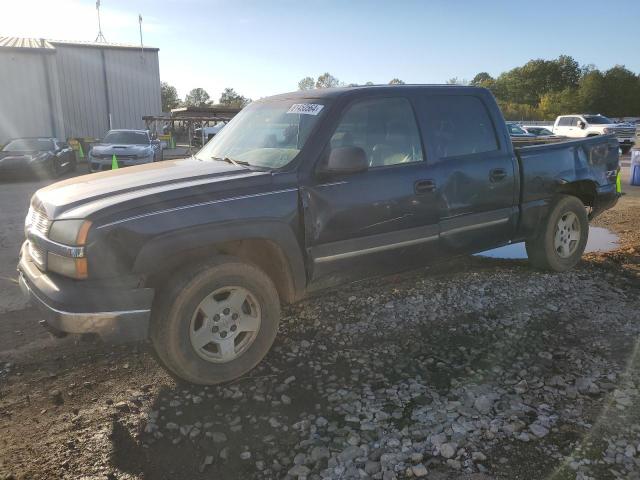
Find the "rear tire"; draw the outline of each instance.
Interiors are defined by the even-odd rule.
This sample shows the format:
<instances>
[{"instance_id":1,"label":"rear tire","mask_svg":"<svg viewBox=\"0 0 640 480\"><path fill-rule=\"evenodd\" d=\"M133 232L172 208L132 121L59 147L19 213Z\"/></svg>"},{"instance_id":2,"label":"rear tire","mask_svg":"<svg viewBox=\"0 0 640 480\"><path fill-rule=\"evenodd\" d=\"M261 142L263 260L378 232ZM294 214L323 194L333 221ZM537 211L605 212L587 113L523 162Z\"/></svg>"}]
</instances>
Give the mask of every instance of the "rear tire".
<instances>
[{"instance_id":1,"label":"rear tire","mask_svg":"<svg viewBox=\"0 0 640 480\"><path fill-rule=\"evenodd\" d=\"M169 372L187 382L204 385L211 385L226 382L241 376L255 367L269 351L276 336L280 317L280 305L277 290L269 277L256 266L231 256L221 256L206 264L186 268L173 277L166 287L158 291L154 305L150 330L150 337L160 361Z\"/></svg>"},{"instance_id":2,"label":"rear tire","mask_svg":"<svg viewBox=\"0 0 640 480\"><path fill-rule=\"evenodd\" d=\"M536 268L544 270L563 272L572 268L579 262L587 243L589 227L588 220L584 205L576 196L562 195L557 198L542 226L539 233L526 241L526 249L530 263Z\"/></svg>"}]
</instances>

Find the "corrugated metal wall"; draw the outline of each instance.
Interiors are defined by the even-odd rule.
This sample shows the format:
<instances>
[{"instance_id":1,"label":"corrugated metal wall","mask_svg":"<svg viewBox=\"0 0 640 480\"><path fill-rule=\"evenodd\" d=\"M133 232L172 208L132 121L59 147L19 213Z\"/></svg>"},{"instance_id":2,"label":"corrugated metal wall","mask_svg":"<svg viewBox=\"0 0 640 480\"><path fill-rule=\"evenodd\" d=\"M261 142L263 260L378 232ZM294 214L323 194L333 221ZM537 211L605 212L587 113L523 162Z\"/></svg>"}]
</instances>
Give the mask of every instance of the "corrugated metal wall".
<instances>
[{"instance_id":1,"label":"corrugated metal wall","mask_svg":"<svg viewBox=\"0 0 640 480\"><path fill-rule=\"evenodd\" d=\"M161 101L158 58L157 52L144 51L144 58L141 51L118 49L105 49L105 55L109 93L112 115L112 128L144 128L143 115L161 115Z\"/></svg>"},{"instance_id":2,"label":"corrugated metal wall","mask_svg":"<svg viewBox=\"0 0 640 480\"><path fill-rule=\"evenodd\" d=\"M102 136L108 129L108 117L105 98L105 88L100 49L93 48L62 46L57 46L55 55L60 88L60 95L65 127L68 136L75 137Z\"/></svg>"},{"instance_id":3,"label":"corrugated metal wall","mask_svg":"<svg viewBox=\"0 0 640 480\"><path fill-rule=\"evenodd\" d=\"M46 57L52 55L36 51L0 50L0 144L5 143L9 138L23 136L49 136L54 135L49 104L45 71L47 67Z\"/></svg>"},{"instance_id":4,"label":"corrugated metal wall","mask_svg":"<svg viewBox=\"0 0 640 480\"><path fill-rule=\"evenodd\" d=\"M156 115L161 113L161 102L158 55L157 51L144 51L144 58L141 51L136 49L93 48L56 44L56 52L61 88L61 94L66 130L70 136L85 136L102 137L109 128L109 113L111 113L112 128L144 128L143 115ZM103 54L108 88L105 91L105 72L103 68Z\"/></svg>"},{"instance_id":5,"label":"corrugated metal wall","mask_svg":"<svg viewBox=\"0 0 640 480\"><path fill-rule=\"evenodd\" d=\"M109 113L111 113L112 128L144 128L143 115L161 115L161 103L158 52L154 50L145 50L143 58L140 50L132 48L87 47L68 44L55 44L55 49L50 53L25 49L0 49L0 145L10 137L21 136L96 137L101 138L109 128ZM49 109L49 95L53 108Z\"/></svg>"}]
</instances>

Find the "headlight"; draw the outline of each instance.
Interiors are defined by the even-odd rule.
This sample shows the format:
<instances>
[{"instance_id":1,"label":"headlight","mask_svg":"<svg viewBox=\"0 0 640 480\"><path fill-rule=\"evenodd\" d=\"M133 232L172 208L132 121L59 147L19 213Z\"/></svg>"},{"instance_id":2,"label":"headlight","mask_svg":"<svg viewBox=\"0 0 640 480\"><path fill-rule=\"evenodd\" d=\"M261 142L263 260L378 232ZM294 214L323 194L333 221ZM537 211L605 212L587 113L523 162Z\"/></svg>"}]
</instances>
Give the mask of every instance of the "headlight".
<instances>
[{"instance_id":1,"label":"headlight","mask_svg":"<svg viewBox=\"0 0 640 480\"><path fill-rule=\"evenodd\" d=\"M91 225L91 221L81 220L62 220L54 221L51 225L48 236L51 240L65 245L76 246L80 246L85 245L88 233Z\"/></svg>"},{"instance_id":2,"label":"headlight","mask_svg":"<svg viewBox=\"0 0 640 480\"><path fill-rule=\"evenodd\" d=\"M45 160L48 156L49 154L45 152L41 152L31 158L31 162L36 162Z\"/></svg>"},{"instance_id":3,"label":"headlight","mask_svg":"<svg viewBox=\"0 0 640 480\"><path fill-rule=\"evenodd\" d=\"M614 133L614 130L610 128L604 128L603 131L604 134L607 134Z\"/></svg>"},{"instance_id":4,"label":"headlight","mask_svg":"<svg viewBox=\"0 0 640 480\"><path fill-rule=\"evenodd\" d=\"M91 222L86 220L60 220L52 222L48 235L49 239L55 242L68 246L81 247L86 244L88 233L91 226ZM47 270L72 278L81 279L87 278L88 274L88 266L87 259L81 249L70 249L69 256L50 252L47 255ZM76 254L73 250L80 250L80 253Z\"/></svg>"}]
</instances>

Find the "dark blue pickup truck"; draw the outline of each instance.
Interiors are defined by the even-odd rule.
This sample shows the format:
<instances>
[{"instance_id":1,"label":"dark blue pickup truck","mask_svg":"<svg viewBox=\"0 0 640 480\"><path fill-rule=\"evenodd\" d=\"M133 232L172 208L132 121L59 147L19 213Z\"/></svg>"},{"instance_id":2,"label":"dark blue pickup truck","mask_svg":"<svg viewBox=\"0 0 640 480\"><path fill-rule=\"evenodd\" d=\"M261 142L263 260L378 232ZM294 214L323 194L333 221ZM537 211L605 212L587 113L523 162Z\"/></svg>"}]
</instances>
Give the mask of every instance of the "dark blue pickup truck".
<instances>
[{"instance_id":1,"label":"dark blue pickup truck","mask_svg":"<svg viewBox=\"0 0 640 480\"><path fill-rule=\"evenodd\" d=\"M588 238L588 220L616 203L619 196L616 186L619 164L617 139L610 135L514 150L499 108L488 90L470 87L402 85L304 91L267 98L250 104L193 157L104 172L63 181L39 190L32 198L18 270L22 288L46 315L47 324L56 332L93 333L130 338L150 337L162 363L172 374L194 383L213 384L236 378L253 368L270 349L278 328L281 302L294 302L310 291L336 282L345 272L378 271L391 262L398 269L525 240L530 262L538 268L564 272L578 263Z\"/></svg>"}]
</instances>

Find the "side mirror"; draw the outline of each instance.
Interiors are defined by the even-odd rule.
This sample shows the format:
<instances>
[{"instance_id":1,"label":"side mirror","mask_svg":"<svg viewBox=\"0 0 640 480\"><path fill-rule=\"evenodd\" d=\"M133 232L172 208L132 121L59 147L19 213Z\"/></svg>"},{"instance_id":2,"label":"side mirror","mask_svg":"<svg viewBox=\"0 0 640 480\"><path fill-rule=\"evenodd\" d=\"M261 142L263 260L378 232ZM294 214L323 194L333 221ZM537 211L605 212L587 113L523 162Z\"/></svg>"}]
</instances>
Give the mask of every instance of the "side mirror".
<instances>
[{"instance_id":1,"label":"side mirror","mask_svg":"<svg viewBox=\"0 0 640 480\"><path fill-rule=\"evenodd\" d=\"M586 126L585 122L584 122L580 120L577 124L579 128L584 129Z\"/></svg>"},{"instance_id":2,"label":"side mirror","mask_svg":"<svg viewBox=\"0 0 640 480\"><path fill-rule=\"evenodd\" d=\"M327 174L349 174L363 172L367 170L369 166L365 151L361 147L347 146L335 148L330 151L329 157L326 165L322 168L321 172Z\"/></svg>"}]
</instances>

